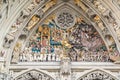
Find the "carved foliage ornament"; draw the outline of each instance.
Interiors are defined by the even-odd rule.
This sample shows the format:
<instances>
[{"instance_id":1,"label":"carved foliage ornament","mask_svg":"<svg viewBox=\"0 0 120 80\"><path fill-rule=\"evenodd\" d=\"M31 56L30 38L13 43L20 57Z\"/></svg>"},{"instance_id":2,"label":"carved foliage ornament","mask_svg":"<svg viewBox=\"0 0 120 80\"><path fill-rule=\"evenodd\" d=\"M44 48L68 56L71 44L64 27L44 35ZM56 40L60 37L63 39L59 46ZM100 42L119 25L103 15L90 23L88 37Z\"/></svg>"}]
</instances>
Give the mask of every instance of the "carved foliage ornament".
<instances>
[{"instance_id":1,"label":"carved foliage ornament","mask_svg":"<svg viewBox=\"0 0 120 80\"><path fill-rule=\"evenodd\" d=\"M55 80L46 74L36 71L30 71L22 75L15 79L13 80Z\"/></svg>"},{"instance_id":2,"label":"carved foliage ornament","mask_svg":"<svg viewBox=\"0 0 120 80\"><path fill-rule=\"evenodd\" d=\"M94 71L90 73L89 73L86 75L78 79L79 80L117 80L110 75L109 74L102 71L97 70L99 71Z\"/></svg>"}]
</instances>

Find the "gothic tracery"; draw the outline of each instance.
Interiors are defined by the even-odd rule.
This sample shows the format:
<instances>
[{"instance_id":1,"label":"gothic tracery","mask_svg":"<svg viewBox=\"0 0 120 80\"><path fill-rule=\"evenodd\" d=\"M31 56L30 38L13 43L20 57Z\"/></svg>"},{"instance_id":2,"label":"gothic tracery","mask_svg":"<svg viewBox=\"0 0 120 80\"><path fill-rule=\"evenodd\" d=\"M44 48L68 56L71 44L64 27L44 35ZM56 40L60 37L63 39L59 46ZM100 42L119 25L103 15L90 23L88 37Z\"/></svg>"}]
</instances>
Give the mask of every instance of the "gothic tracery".
<instances>
[{"instance_id":1,"label":"gothic tracery","mask_svg":"<svg viewBox=\"0 0 120 80\"><path fill-rule=\"evenodd\" d=\"M119 18L120 0L109 0L107 3L107 0L27 0L0 0L0 34L1 32L0 39L0 53L0 73L0 80L7 78L12 80L15 75L20 75L13 80L55 80L51 77L56 77L56 80L74 80L78 77L83 73L88 70L99 67L107 70L111 72L110 75L106 72L99 70L92 71L81 77L77 80L119 80L120 69L118 64L120 59L120 33ZM30 67L42 69L49 72L47 74L43 72L43 73L35 70L29 71L23 74L18 74L27 69L32 68ZM49 76L48 74L53 74L53 76Z\"/></svg>"}]
</instances>

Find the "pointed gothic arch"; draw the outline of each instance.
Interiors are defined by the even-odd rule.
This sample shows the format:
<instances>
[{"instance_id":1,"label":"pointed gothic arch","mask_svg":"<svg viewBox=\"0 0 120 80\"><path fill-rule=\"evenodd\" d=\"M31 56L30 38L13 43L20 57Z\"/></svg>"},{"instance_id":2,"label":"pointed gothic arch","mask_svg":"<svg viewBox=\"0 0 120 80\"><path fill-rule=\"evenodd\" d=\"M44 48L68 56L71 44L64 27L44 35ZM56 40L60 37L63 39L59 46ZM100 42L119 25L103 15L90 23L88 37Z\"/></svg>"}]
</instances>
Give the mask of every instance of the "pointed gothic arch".
<instances>
[{"instance_id":1,"label":"pointed gothic arch","mask_svg":"<svg viewBox=\"0 0 120 80\"><path fill-rule=\"evenodd\" d=\"M100 36L105 44L104 48L106 45L107 49L108 50L109 50L109 46L106 40L105 39L104 35L102 35L102 31L100 31L98 27L100 27L94 23L96 22L91 22L93 21L89 18L92 18L88 16L92 16L90 15L92 14L88 15L84 14L84 11L73 4L71 3L63 3L65 2L57 4L56 5L49 8L48 9L44 14L45 16L41 18L40 19L37 23L34 24L37 24L33 27L32 28L29 32L28 30L27 38L26 36L25 44L22 45L22 48L24 48L26 44L26 43L29 39L30 37L33 33L34 32L36 31L38 27L42 24L47 17L55 12L57 12L55 11L61 8L65 8L63 7L66 6L70 9L72 9L72 10L77 12L79 15L83 16L83 18L85 18L87 22L93 26ZM20 42L18 41L17 40L18 40L20 35L18 36L17 36L16 40L15 39L14 43L12 47L10 53L11 51L11 55L10 58L12 55L12 51L13 53L17 53L17 54L15 54L16 56L13 55L13 57L18 58L19 55L16 55L19 54L20 49L19 51L18 49L18 53L17 52L14 52L14 50L17 44L17 42ZM20 33L25 33L23 32L24 30L24 29L27 25L24 25L22 29L21 31L20 29ZM36 14L34 15L33 16L31 19L32 21L32 18L37 14L42 13L38 11L38 12L33 13ZM17 59L16 59L12 61L14 63L15 62L16 64L17 60L16 62ZM97 15L98 14L94 13L92 15L95 14ZM30 19L28 23L27 21L27 24L30 22ZM102 26L105 27L105 25ZM98 15L97 17L99 17Z\"/></svg>"},{"instance_id":2,"label":"pointed gothic arch","mask_svg":"<svg viewBox=\"0 0 120 80\"><path fill-rule=\"evenodd\" d=\"M46 71L38 69L29 69L24 71L23 71L19 73L15 76L13 76L13 80L40 80L38 79L43 80L47 79L51 80L55 80L55 76Z\"/></svg>"},{"instance_id":3,"label":"pointed gothic arch","mask_svg":"<svg viewBox=\"0 0 120 80\"><path fill-rule=\"evenodd\" d=\"M41 20L36 23L36 27L35 25L32 30L30 30L28 35L27 36L27 40L26 38L25 45L24 43L22 47L24 48L26 44L26 43L30 38L30 37L38 28L46 19L47 17L48 19L49 15L51 15L56 12L57 9L61 9L62 10L61 8L66 8L66 6L69 10L70 9L74 11L75 8L70 4L61 3L61 4L55 6L57 7L53 7L52 9L49 9L51 10L45 13L46 14ZM99 34L101 33L97 30L99 29L97 29L94 27L98 25L95 25L90 21L91 20L86 17L86 15L85 15L82 13L80 12L83 12L78 10L80 9L76 9L75 12L82 16L83 16L83 19L84 17L86 21L86 18L87 18L87 22L88 20L89 24L91 24L93 28L95 28L95 29L98 33ZM18 58L19 55L16 54L14 55L18 55L14 57L17 58ZM105 42L104 38L102 37L103 41ZM14 61L13 59L13 63L15 61L16 63L16 59ZM105 45L107 46L106 43ZM26 27L25 25L24 27ZM103 35L99 35L101 36ZM17 53L16 51L15 53ZM25 59L24 61L26 61ZM19 51L18 50L18 52L19 52Z\"/></svg>"},{"instance_id":4,"label":"pointed gothic arch","mask_svg":"<svg viewBox=\"0 0 120 80\"><path fill-rule=\"evenodd\" d=\"M119 80L119 78L111 72L106 70L97 68L98 69L94 69L86 71L81 74L81 76L79 76L75 79L78 80Z\"/></svg>"}]
</instances>

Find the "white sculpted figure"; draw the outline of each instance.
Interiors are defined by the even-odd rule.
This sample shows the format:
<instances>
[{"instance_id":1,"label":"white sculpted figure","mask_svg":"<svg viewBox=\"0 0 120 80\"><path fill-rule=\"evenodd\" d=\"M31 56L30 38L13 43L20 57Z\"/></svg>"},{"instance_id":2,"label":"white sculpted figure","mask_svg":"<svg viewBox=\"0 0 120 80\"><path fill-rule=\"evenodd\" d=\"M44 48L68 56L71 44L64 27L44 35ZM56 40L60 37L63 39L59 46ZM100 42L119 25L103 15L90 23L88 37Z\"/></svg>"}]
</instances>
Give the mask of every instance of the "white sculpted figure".
<instances>
[{"instance_id":1,"label":"white sculpted figure","mask_svg":"<svg viewBox=\"0 0 120 80\"><path fill-rule=\"evenodd\" d=\"M52 61L56 61L55 60L56 55L54 54L52 54Z\"/></svg>"},{"instance_id":2,"label":"white sculpted figure","mask_svg":"<svg viewBox=\"0 0 120 80\"><path fill-rule=\"evenodd\" d=\"M63 59L61 62L61 74L64 75L70 75L71 71L70 64L70 59L68 57L67 59Z\"/></svg>"},{"instance_id":3,"label":"white sculpted figure","mask_svg":"<svg viewBox=\"0 0 120 80\"><path fill-rule=\"evenodd\" d=\"M43 61L43 54L40 54L40 61Z\"/></svg>"},{"instance_id":4,"label":"white sculpted figure","mask_svg":"<svg viewBox=\"0 0 120 80\"><path fill-rule=\"evenodd\" d=\"M22 43L21 42L17 42L14 48L12 61L13 63L17 63L19 60L19 54L21 49Z\"/></svg>"},{"instance_id":5,"label":"white sculpted figure","mask_svg":"<svg viewBox=\"0 0 120 80\"><path fill-rule=\"evenodd\" d=\"M48 54L48 61L51 61L51 54Z\"/></svg>"},{"instance_id":6,"label":"white sculpted figure","mask_svg":"<svg viewBox=\"0 0 120 80\"><path fill-rule=\"evenodd\" d=\"M61 75L61 80L71 80L71 69L70 60L67 56L66 58L62 59L61 64L61 69L60 73Z\"/></svg>"}]
</instances>

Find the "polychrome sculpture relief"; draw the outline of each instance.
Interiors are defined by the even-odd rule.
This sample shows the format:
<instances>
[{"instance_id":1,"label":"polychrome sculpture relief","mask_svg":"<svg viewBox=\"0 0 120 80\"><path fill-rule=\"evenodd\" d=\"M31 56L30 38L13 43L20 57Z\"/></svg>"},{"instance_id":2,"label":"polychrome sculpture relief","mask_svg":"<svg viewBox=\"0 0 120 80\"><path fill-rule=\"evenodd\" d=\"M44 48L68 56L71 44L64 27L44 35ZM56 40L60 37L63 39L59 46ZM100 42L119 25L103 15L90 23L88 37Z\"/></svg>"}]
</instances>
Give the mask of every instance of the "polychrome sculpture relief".
<instances>
[{"instance_id":1,"label":"polychrome sculpture relief","mask_svg":"<svg viewBox=\"0 0 120 80\"><path fill-rule=\"evenodd\" d=\"M8 35L6 35L5 39L4 40L5 44L4 42L3 46L6 46L6 44L8 49L10 46L10 44L7 44L9 43L5 41L10 39L8 38L10 37L6 37L9 36L10 36L14 38L16 37L17 31L21 29L23 25L23 28L25 24L24 21L25 23L28 18L28 16L29 18L31 14L34 9L41 3L43 3L43 1L35 0L33 0L28 6L23 9L16 20L12 25L9 31L8 30ZM31 30L31 26L32 28L34 26L37 21L38 23L39 19L38 21L37 17L33 16L31 19L30 23L28 24L33 23L33 25L33 26L32 25L30 26L29 26ZM10 42L11 43L15 40L13 40ZM36 20L36 22L35 21L33 20Z\"/></svg>"},{"instance_id":2,"label":"polychrome sculpture relief","mask_svg":"<svg viewBox=\"0 0 120 80\"><path fill-rule=\"evenodd\" d=\"M34 15L31 19L27 25L26 29L29 31L30 30L37 24L40 19L39 18L37 15Z\"/></svg>"},{"instance_id":3,"label":"polychrome sculpture relief","mask_svg":"<svg viewBox=\"0 0 120 80\"><path fill-rule=\"evenodd\" d=\"M49 9L56 4L57 0L50 0L42 9L42 10L44 13Z\"/></svg>"},{"instance_id":4,"label":"polychrome sculpture relief","mask_svg":"<svg viewBox=\"0 0 120 80\"><path fill-rule=\"evenodd\" d=\"M83 3L81 0L74 0L75 4L80 7L83 11L87 12L88 11L88 7L84 4Z\"/></svg>"},{"instance_id":5,"label":"polychrome sculpture relief","mask_svg":"<svg viewBox=\"0 0 120 80\"><path fill-rule=\"evenodd\" d=\"M120 42L120 35L119 30L120 32L120 27L117 22L114 15L113 15L112 11L105 6L101 1L97 0L90 0L92 1L89 0L95 7L100 13L108 23L108 25L109 23L111 27L112 26L114 30L117 34L116 33L117 36L117 38ZM112 2L119 5L120 1L119 0L115 0Z\"/></svg>"},{"instance_id":6,"label":"polychrome sculpture relief","mask_svg":"<svg viewBox=\"0 0 120 80\"><path fill-rule=\"evenodd\" d=\"M92 62L90 61L105 62L110 61L109 54L107 50L105 45L100 36L93 26L89 24L86 23L82 17L78 19L75 18L77 17L72 17L73 20L75 20L75 24L71 27L68 27L73 24L70 24L67 28L67 25L62 25L60 21L60 24L58 24L59 21L56 24L56 20L58 20L56 17L60 17L59 18L60 20L63 15L59 14L60 16L57 14L53 14L46 19L43 24L38 27L34 34L30 37L29 41L26 45L26 46L19 56L19 61L22 62L30 62L47 61L59 61L64 57L69 57L71 61L83 61ZM64 14L67 16L67 13L61 13ZM71 16L73 15L75 14L71 14ZM66 19L70 16L69 14L68 17ZM71 20L72 19L67 19L69 20Z\"/></svg>"}]
</instances>

